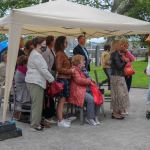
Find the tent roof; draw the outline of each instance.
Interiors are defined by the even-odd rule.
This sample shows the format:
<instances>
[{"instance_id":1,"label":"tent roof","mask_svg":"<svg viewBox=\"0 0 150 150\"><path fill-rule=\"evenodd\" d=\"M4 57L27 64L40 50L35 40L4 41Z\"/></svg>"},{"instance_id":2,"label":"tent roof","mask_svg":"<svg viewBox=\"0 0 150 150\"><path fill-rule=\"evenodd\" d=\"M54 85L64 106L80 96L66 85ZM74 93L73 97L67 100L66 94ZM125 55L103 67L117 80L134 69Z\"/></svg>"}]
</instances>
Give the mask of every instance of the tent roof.
<instances>
[{"instance_id":1,"label":"tent roof","mask_svg":"<svg viewBox=\"0 0 150 150\"><path fill-rule=\"evenodd\" d=\"M1 32L8 26L6 25L12 22L15 23L22 24L23 27L22 34L38 34L47 35L51 34L58 35L64 35L77 36L80 34L85 32L87 36L91 37L106 36L120 35L133 34L146 34L150 32L150 23L121 15L114 13L109 12L100 10L95 8L78 4L64 0L55 0L57 1L52 1L29 7L20 9L14 9L8 17L0 19Z\"/></svg>"}]
</instances>

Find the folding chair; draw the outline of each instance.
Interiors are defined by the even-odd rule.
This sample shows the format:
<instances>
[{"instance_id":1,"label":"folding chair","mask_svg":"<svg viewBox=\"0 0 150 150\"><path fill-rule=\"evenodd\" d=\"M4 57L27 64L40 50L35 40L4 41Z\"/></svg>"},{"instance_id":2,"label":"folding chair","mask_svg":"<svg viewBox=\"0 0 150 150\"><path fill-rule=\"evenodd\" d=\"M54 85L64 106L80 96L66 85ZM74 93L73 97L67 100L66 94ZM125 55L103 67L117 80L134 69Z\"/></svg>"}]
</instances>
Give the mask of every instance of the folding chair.
<instances>
[{"instance_id":1,"label":"folding chair","mask_svg":"<svg viewBox=\"0 0 150 150\"><path fill-rule=\"evenodd\" d=\"M20 103L16 101L16 88L14 83L13 82L13 86L12 90L13 88L13 93L14 105L12 115L12 119L16 119L16 120L29 123L30 121L31 107L31 103ZM27 120L27 121L22 119L22 114L24 113L28 113L29 115L27 118L26 116ZM19 107L16 106L19 104Z\"/></svg>"},{"instance_id":2,"label":"folding chair","mask_svg":"<svg viewBox=\"0 0 150 150\"><path fill-rule=\"evenodd\" d=\"M67 117L69 117L69 115L73 115L77 116L78 112L79 112L80 125L84 125L84 116L85 106L86 106L84 103L84 107L79 107L69 103L67 103Z\"/></svg>"}]
</instances>

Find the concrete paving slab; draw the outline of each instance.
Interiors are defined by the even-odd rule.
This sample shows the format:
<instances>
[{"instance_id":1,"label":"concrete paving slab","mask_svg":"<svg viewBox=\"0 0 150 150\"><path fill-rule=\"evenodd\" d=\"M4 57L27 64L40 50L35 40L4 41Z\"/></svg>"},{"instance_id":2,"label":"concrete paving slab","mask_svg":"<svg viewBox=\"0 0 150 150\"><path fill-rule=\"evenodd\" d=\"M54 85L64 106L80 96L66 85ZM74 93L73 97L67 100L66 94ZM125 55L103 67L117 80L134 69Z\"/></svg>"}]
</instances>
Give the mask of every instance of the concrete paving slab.
<instances>
[{"instance_id":1,"label":"concrete paving slab","mask_svg":"<svg viewBox=\"0 0 150 150\"><path fill-rule=\"evenodd\" d=\"M110 117L111 113L109 108L110 108L109 103L105 103L105 109L107 116L103 119L104 123L103 125L95 127L90 126L86 124L80 127L79 120L72 124L71 128L67 129L59 128L53 125L51 129L46 129L42 132L32 132L29 125L23 123L17 122L17 127L22 128L23 132L23 136L15 139L11 139L4 141L0 142L0 150L150 150L150 121L145 118L146 109L150 109L150 106L146 106L146 102L147 90L137 89L132 89L130 93L131 106L129 112L129 116L124 120L112 120ZM0 112L2 115L2 110L0 107Z\"/></svg>"}]
</instances>

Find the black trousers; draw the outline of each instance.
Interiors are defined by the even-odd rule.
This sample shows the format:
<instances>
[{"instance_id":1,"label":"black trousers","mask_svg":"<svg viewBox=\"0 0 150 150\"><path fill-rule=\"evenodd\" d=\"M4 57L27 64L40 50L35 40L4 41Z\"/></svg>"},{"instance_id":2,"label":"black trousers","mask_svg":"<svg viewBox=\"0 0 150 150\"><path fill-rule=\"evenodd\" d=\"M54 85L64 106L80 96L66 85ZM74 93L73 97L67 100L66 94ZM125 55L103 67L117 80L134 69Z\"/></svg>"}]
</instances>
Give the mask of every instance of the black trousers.
<instances>
[{"instance_id":1,"label":"black trousers","mask_svg":"<svg viewBox=\"0 0 150 150\"><path fill-rule=\"evenodd\" d=\"M132 81L132 76L127 76L129 77L125 77L126 84L128 89L128 93L129 92L131 87Z\"/></svg>"},{"instance_id":2,"label":"black trousers","mask_svg":"<svg viewBox=\"0 0 150 150\"><path fill-rule=\"evenodd\" d=\"M103 68L104 71L107 77L108 86L108 90L110 90L110 82L111 70L110 68Z\"/></svg>"},{"instance_id":3,"label":"black trousers","mask_svg":"<svg viewBox=\"0 0 150 150\"><path fill-rule=\"evenodd\" d=\"M43 107L43 111L42 116L46 119L48 119L54 117L56 114L55 103L54 98L47 95L46 91L45 90L44 98Z\"/></svg>"}]
</instances>

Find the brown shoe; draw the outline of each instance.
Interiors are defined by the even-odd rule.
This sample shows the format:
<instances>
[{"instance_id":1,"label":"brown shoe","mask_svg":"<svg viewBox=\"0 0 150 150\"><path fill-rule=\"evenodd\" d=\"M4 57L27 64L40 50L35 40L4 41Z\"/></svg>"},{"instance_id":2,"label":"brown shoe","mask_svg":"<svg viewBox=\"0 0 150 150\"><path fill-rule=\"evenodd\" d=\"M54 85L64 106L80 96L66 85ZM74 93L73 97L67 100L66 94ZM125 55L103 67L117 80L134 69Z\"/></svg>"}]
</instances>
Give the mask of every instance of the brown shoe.
<instances>
[{"instance_id":1,"label":"brown shoe","mask_svg":"<svg viewBox=\"0 0 150 150\"><path fill-rule=\"evenodd\" d=\"M15 111L13 114L13 118L17 120L20 120L21 114L21 112L19 111Z\"/></svg>"},{"instance_id":2,"label":"brown shoe","mask_svg":"<svg viewBox=\"0 0 150 150\"><path fill-rule=\"evenodd\" d=\"M44 123L43 124L45 128L51 128L51 126L50 122L49 122L44 119Z\"/></svg>"},{"instance_id":3,"label":"brown shoe","mask_svg":"<svg viewBox=\"0 0 150 150\"><path fill-rule=\"evenodd\" d=\"M124 117L120 115L116 115L112 114L111 118L113 119L122 120L125 118L126 117Z\"/></svg>"}]
</instances>

